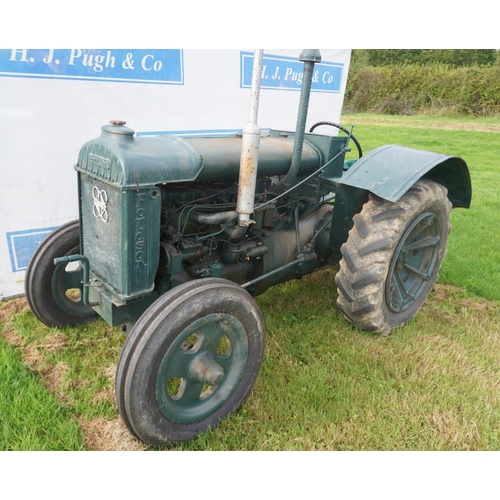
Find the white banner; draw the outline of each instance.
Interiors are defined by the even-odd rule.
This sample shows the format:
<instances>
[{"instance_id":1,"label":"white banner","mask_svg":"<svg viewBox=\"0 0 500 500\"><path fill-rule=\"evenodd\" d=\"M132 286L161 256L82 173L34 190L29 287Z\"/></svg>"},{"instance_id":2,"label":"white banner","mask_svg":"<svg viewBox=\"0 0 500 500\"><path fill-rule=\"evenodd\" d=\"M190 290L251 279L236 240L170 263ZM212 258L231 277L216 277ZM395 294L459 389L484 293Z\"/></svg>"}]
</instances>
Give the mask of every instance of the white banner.
<instances>
[{"instance_id":1,"label":"white banner","mask_svg":"<svg viewBox=\"0 0 500 500\"><path fill-rule=\"evenodd\" d=\"M55 228L78 217L77 180L74 168L80 147L87 141L99 135L101 127L114 119L124 120L139 135L173 134L178 135L229 135L242 130L247 120L250 95L253 49L212 50L104 49L0 49L0 166L2 178L0 189L0 300L24 293L24 273L32 254L40 242ZM303 66L298 60L301 50L265 49L258 123L262 129L295 130ZM316 122L325 120L339 122L350 61L350 50L321 49L322 62L315 65L307 128ZM335 133L335 129L324 129L324 133Z\"/></svg>"}]
</instances>

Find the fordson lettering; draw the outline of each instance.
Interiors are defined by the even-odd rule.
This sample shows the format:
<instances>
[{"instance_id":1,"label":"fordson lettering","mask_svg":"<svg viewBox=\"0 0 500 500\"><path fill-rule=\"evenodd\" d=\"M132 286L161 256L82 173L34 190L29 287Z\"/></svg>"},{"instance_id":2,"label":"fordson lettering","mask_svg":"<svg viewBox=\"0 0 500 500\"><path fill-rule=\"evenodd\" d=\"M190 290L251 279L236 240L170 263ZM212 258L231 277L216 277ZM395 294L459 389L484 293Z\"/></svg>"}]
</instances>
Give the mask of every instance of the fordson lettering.
<instances>
[{"instance_id":1,"label":"fordson lettering","mask_svg":"<svg viewBox=\"0 0 500 500\"><path fill-rule=\"evenodd\" d=\"M143 222L145 218L145 211L143 207L142 208L144 194L138 194L136 206L135 229L135 269L148 266L147 265L144 259L145 255L145 242L146 240L143 231L144 229Z\"/></svg>"}]
</instances>

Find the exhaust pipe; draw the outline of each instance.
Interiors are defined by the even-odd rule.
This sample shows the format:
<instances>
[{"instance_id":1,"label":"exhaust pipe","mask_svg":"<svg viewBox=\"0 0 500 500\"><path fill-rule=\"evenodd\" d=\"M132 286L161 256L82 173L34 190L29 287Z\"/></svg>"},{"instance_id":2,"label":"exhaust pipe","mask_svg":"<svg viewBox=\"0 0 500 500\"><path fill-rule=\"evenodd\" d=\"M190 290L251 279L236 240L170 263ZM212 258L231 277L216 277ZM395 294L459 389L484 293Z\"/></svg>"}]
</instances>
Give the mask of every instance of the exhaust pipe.
<instances>
[{"instance_id":1,"label":"exhaust pipe","mask_svg":"<svg viewBox=\"0 0 500 500\"><path fill-rule=\"evenodd\" d=\"M257 123L260 92L260 84L263 62L263 49L256 49L254 55L251 97L248 122L243 132L237 204L236 210L238 214L238 226L231 228L231 236L235 238L243 236L248 226L254 222L250 217L254 210L254 204L261 130ZM314 64L321 61L320 51L316 49L304 49L298 59L304 63L304 71L299 106L295 138L290 168L284 178L273 187L273 192L278 195L290 188L300 168L308 108L314 69Z\"/></svg>"},{"instance_id":2,"label":"exhaust pipe","mask_svg":"<svg viewBox=\"0 0 500 500\"><path fill-rule=\"evenodd\" d=\"M238 191L237 205L236 209L238 213L238 225L242 228L246 228L255 221L250 219L250 215L254 212L254 203L257 175L258 160L261 130L257 123L260 92L260 81L262 72L263 60L263 49L257 49L254 53L252 80L251 98L249 112L248 122L243 131L242 145Z\"/></svg>"},{"instance_id":3,"label":"exhaust pipe","mask_svg":"<svg viewBox=\"0 0 500 500\"><path fill-rule=\"evenodd\" d=\"M300 168L305 131L312 81L314 70L314 64L321 61L321 55L319 49L304 49L299 56L299 60L304 62L303 81L301 91L296 129L295 139L290 168L285 177L273 187L274 194L280 194L289 189L292 185Z\"/></svg>"}]
</instances>

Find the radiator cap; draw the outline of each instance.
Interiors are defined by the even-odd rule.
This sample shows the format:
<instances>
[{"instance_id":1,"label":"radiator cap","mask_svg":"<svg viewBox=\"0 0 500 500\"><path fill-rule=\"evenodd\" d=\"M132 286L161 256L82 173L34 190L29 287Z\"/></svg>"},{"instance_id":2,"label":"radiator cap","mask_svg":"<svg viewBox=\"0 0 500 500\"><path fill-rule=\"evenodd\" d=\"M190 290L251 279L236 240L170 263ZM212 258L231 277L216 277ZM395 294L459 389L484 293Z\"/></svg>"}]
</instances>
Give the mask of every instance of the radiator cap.
<instances>
[{"instance_id":1,"label":"radiator cap","mask_svg":"<svg viewBox=\"0 0 500 500\"><path fill-rule=\"evenodd\" d=\"M127 135L131 136L135 134L135 131L130 128L125 126L126 121L120 120L111 120L109 124L104 125L101 129L104 132L120 135Z\"/></svg>"}]
</instances>

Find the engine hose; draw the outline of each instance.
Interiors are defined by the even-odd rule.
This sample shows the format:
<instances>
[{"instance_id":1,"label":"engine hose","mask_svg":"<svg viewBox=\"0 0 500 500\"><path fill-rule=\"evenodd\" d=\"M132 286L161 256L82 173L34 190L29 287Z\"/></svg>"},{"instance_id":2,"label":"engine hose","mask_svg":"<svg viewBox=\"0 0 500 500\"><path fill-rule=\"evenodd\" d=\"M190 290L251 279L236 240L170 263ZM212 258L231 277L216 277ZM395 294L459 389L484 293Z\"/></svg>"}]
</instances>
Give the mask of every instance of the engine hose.
<instances>
[{"instance_id":1,"label":"engine hose","mask_svg":"<svg viewBox=\"0 0 500 500\"><path fill-rule=\"evenodd\" d=\"M356 146L358 153L360 159L363 155L362 149L359 142L349 129L346 128L341 125L334 122L326 121L321 121L316 123L310 128L309 132L311 133L318 127L324 125L328 125L337 128L345 133L352 139Z\"/></svg>"}]
</instances>

